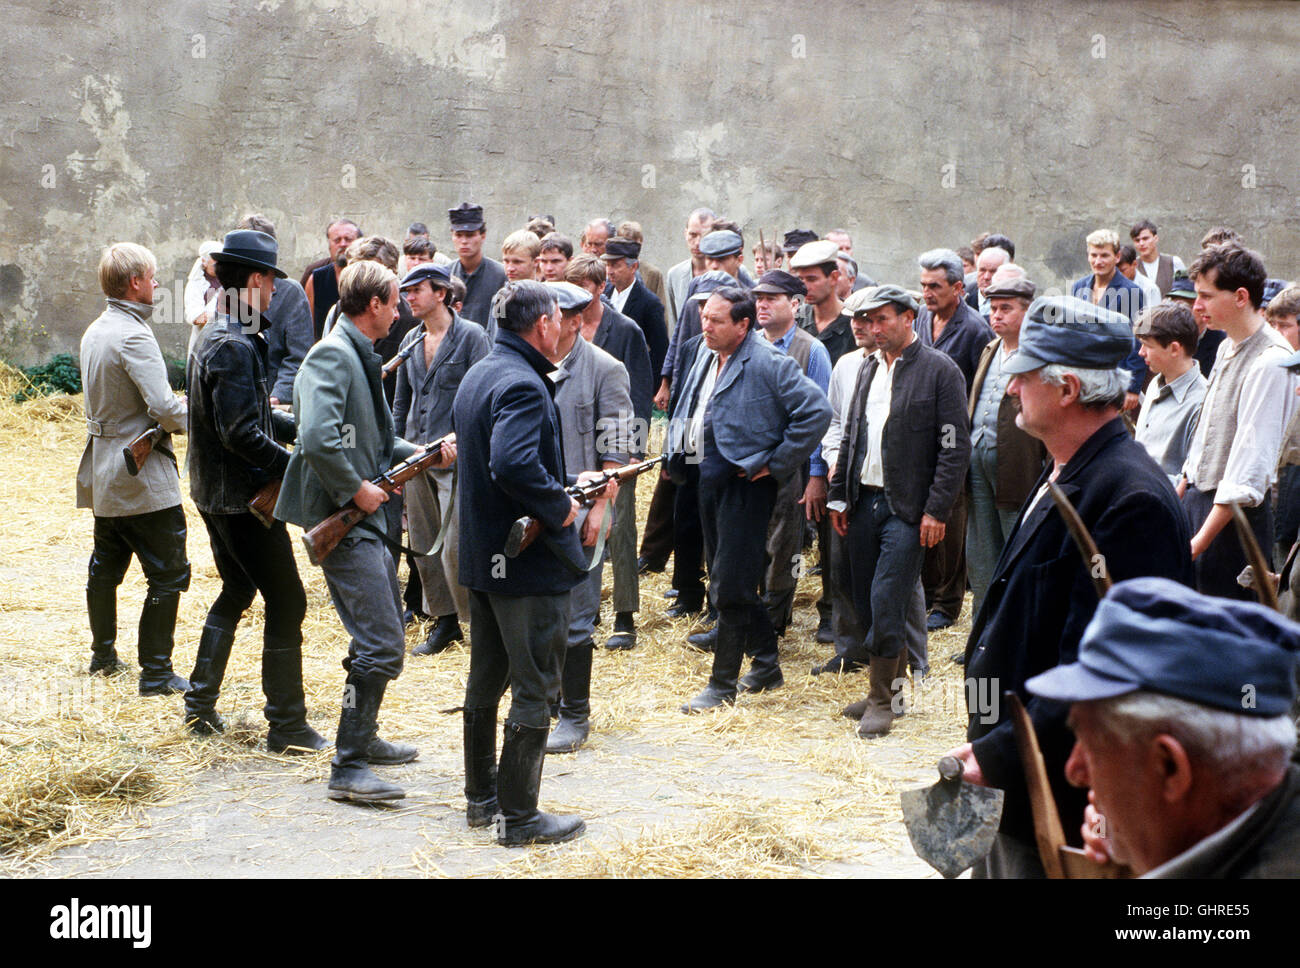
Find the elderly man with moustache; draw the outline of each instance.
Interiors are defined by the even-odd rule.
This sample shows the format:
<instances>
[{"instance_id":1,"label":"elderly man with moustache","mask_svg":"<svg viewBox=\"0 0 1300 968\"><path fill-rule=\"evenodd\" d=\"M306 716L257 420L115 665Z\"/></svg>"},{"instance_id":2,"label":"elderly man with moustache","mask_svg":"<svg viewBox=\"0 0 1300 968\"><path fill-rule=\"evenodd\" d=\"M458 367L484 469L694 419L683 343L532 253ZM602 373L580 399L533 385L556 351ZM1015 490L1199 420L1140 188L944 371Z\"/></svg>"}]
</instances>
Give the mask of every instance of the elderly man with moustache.
<instances>
[{"instance_id":1,"label":"elderly man with moustache","mask_svg":"<svg viewBox=\"0 0 1300 968\"><path fill-rule=\"evenodd\" d=\"M1031 678L1025 685L1040 700L1069 706L1069 725L1076 739L1064 772L1071 785L1091 791L1082 832L1087 851L1097 862L1113 858L1147 879L1193 879L1294 878L1300 875L1300 765L1296 765L1295 678L1300 626L1257 604L1207 597L1165 579L1141 577L1112 586L1084 633L1077 660Z\"/></svg>"},{"instance_id":2,"label":"elderly man with moustache","mask_svg":"<svg viewBox=\"0 0 1300 968\"><path fill-rule=\"evenodd\" d=\"M1070 747L1064 707L1027 696L1025 681L1033 675L1075 660L1083 630L1097 609L1096 575L1119 579L1157 575L1190 585L1189 526L1167 477L1129 433L1119 416L1129 375L1121 366L1132 348L1131 328L1126 317L1069 296L1037 298L1022 324L1017 351L1001 367L1013 375L1007 391L1020 399L1017 425L1042 441L1052 460L1039 479L1002 551L966 647L968 743L951 752L965 763L965 780L1006 790L1000 833L990 855L975 868L975 877L1043 877L1035 845L1030 800L1010 717L1001 704L986 701L1012 689L1022 697L1035 727L1062 820L1068 830L1078 830L1084 798L1064 782L1064 764ZM1048 490L1054 482L1074 506L1098 546L1099 558L1087 566Z\"/></svg>"}]
</instances>

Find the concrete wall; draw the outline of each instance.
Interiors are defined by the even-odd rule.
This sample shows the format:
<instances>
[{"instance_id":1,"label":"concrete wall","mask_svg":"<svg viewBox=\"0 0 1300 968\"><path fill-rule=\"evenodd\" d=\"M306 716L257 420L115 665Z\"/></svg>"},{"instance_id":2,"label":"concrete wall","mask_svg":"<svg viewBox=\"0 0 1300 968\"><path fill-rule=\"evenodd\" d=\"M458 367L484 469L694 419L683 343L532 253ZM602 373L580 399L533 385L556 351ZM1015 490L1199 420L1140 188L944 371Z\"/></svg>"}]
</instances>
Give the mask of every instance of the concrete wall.
<instances>
[{"instance_id":1,"label":"concrete wall","mask_svg":"<svg viewBox=\"0 0 1300 968\"><path fill-rule=\"evenodd\" d=\"M824 2L815 5L613 0L604 3L357 0L174 0L164 5L36 0L2 3L7 90L0 106L0 355L26 363L72 348L102 302L93 272L101 246L115 240L143 241L158 254L165 286L182 277L203 238L218 237L246 210L262 210L278 223L283 263L294 273L323 251L323 225L333 214L348 214L369 230L399 237L411 219L428 221L441 248L450 249L444 210L466 197L486 206L491 250L531 212L549 212L575 237L590 216L635 217L647 228L646 259L665 268L685 255L680 233L687 210L704 203L739 220L751 237L801 226L850 229L863 269L879 279L916 285L914 256L928 246L961 244L985 228L1011 234L1034 278L1046 286L1086 272L1083 236L1092 229L1154 217L1165 249L1189 259L1206 227L1226 221L1264 253L1272 275L1300 275L1300 244L1293 229L1299 187L1295 53L1300 47L1300 8L1285 2ZM184 325L157 328L168 352L184 346Z\"/></svg>"}]
</instances>

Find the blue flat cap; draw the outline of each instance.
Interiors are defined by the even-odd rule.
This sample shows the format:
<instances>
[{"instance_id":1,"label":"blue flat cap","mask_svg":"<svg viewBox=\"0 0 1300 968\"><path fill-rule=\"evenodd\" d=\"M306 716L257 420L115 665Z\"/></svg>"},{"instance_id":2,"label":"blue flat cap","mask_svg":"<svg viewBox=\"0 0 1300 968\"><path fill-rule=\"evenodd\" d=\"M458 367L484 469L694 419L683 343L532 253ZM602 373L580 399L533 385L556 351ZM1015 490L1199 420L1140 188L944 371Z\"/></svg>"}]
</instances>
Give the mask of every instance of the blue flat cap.
<instances>
[{"instance_id":1,"label":"blue flat cap","mask_svg":"<svg viewBox=\"0 0 1300 968\"><path fill-rule=\"evenodd\" d=\"M728 287L738 287L739 283L732 275L720 270L709 270L694 278L689 285L687 299L701 301L707 299L710 294L719 288Z\"/></svg>"},{"instance_id":2,"label":"blue flat cap","mask_svg":"<svg viewBox=\"0 0 1300 968\"><path fill-rule=\"evenodd\" d=\"M741 236L735 232L727 230L709 232L700 242L700 253L706 257L721 258L743 252L743 241Z\"/></svg>"},{"instance_id":3,"label":"blue flat cap","mask_svg":"<svg viewBox=\"0 0 1300 968\"><path fill-rule=\"evenodd\" d=\"M568 311L582 310L591 303L593 296L589 291L578 285L565 281L549 281L544 284L553 292L561 311Z\"/></svg>"},{"instance_id":4,"label":"blue flat cap","mask_svg":"<svg viewBox=\"0 0 1300 968\"><path fill-rule=\"evenodd\" d=\"M1065 364L1087 369L1108 369L1119 367L1133 350L1132 326L1127 317L1072 296L1039 297L1030 305L1021 331L1018 349L1003 366L1003 371L1015 374L1026 373L1050 364Z\"/></svg>"},{"instance_id":5,"label":"blue flat cap","mask_svg":"<svg viewBox=\"0 0 1300 968\"><path fill-rule=\"evenodd\" d=\"M788 254L796 252L800 247L808 242L819 240L817 233L809 229L796 229L784 233L782 244L783 251Z\"/></svg>"},{"instance_id":6,"label":"blue flat cap","mask_svg":"<svg viewBox=\"0 0 1300 968\"><path fill-rule=\"evenodd\" d=\"M1185 274L1179 274L1174 277L1166 298L1175 298L1195 301L1196 297L1194 285L1190 277Z\"/></svg>"},{"instance_id":7,"label":"blue flat cap","mask_svg":"<svg viewBox=\"0 0 1300 968\"><path fill-rule=\"evenodd\" d=\"M1242 715L1270 717L1288 713L1295 697L1297 654L1300 650L1300 626L1262 605L1202 595L1169 579L1149 577L1128 580L1114 585L1099 605L1082 638L1077 662L1058 667L1028 680L1027 688L1036 695L1060 702L1078 702L1111 698L1139 690L1159 693Z\"/></svg>"},{"instance_id":8,"label":"blue flat cap","mask_svg":"<svg viewBox=\"0 0 1300 968\"><path fill-rule=\"evenodd\" d=\"M422 263L406 273L399 283L399 290L403 290L417 285L427 279L434 288L451 289L451 277L446 267L430 263Z\"/></svg>"},{"instance_id":9,"label":"blue flat cap","mask_svg":"<svg viewBox=\"0 0 1300 968\"><path fill-rule=\"evenodd\" d=\"M799 279L793 275L780 269L773 269L763 274L756 285L750 291L755 294L764 293L770 294L806 295L807 291L805 284Z\"/></svg>"}]
</instances>

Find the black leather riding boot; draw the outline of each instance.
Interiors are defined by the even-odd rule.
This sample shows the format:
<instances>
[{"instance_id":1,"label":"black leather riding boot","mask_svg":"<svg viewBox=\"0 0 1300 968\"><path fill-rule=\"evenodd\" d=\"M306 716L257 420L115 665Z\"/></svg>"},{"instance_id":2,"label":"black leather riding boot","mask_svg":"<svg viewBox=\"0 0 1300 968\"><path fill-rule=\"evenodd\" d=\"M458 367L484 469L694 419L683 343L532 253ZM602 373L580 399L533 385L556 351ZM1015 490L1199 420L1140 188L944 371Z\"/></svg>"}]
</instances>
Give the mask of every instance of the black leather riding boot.
<instances>
[{"instance_id":1,"label":"black leather riding boot","mask_svg":"<svg viewBox=\"0 0 1300 968\"><path fill-rule=\"evenodd\" d=\"M546 727L532 727L507 721L497 780L498 797L502 816L497 832L498 843L507 846L518 846L536 843L556 843L569 840L583 832L586 823L578 816L556 816L540 812L537 807L548 731Z\"/></svg>"},{"instance_id":2,"label":"black leather riding boot","mask_svg":"<svg viewBox=\"0 0 1300 968\"><path fill-rule=\"evenodd\" d=\"M209 735L225 731L225 722L215 709L234 639L235 629L209 620L203 627L188 690L184 700L184 722L191 731L200 735Z\"/></svg>"},{"instance_id":3,"label":"black leather riding boot","mask_svg":"<svg viewBox=\"0 0 1300 968\"><path fill-rule=\"evenodd\" d=\"M307 723L302 677L301 644L266 636L262 656L262 686L266 701L264 712L269 725L267 740L268 750L273 753L300 754L309 750L319 751L328 748L329 742Z\"/></svg>"},{"instance_id":4,"label":"black leather riding boot","mask_svg":"<svg viewBox=\"0 0 1300 968\"><path fill-rule=\"evenodd\" d=\"M497 795L497 764L496 741L497 707L463 708L463 727L466 780L467 822L470 827L481 827L490 825L499 810Z\"/></svg>"},{"instance_id":5,"label":"black leather riding boot","mask_svg":"<svg viewBox=\"0 0 1300 968\"><path fill-rule=\"evenodd\" d=\"M188 691L190 682L174 673L171 659L174 646L174 633L179 601L179 592L149 593L139 619L138 652L140 666L139 695L163 695Z\"/></svg>"}]
</instances>

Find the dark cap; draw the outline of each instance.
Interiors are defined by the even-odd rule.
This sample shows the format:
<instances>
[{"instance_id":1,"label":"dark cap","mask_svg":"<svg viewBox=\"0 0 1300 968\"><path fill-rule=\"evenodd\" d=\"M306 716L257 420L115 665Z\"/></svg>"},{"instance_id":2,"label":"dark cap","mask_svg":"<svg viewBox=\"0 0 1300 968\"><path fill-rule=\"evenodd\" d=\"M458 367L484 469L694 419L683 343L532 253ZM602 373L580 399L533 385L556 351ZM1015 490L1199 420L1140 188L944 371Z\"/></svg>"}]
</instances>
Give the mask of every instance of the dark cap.
<instances>
[{"instance_id":1,"label":"dark cap","mask_svg":"<svg viewBox=\"0 0 1300 968\"><path fill-rule=\"evenodd\" d=\"M1032 300L1036 292L1036 285L1026 278L1020 277L1006 279L990 286L984 293L986 299L1001 298L1020 298Z\"/></svg>"},{"instance_id":2,"label":"dark cap","mask_svg":"<svg viewBox=\"0 0 1300 968\"><path fill-rule=\"evenodd\" d=\"M898 286L888 285L869 286L851 293L844 303L841 311L852 317L863 316L873 310L890 303L894 304L901 310L910 310L914 313L918 311L918 304L915 298L907 291Z\"/></svg>"},{"instance_id":3,"label":"dark cap","mask_svg":"<svg viewBox=\"0 0 1300 968\"><path fill-rule=\"evenodd\" d=\"M806 295L807 290L805 285L800 279L785 271L778 269L773 269L763 274L756 285L751 289L752 293L782 294L791 295Z\"/></svg>"},{"instance_id":4,"label":"dark cap","mask_svg":"<svg viewBox=\"0 0 1300 968\"><path fill-rule=\"evenodd\" d=\"M1060 295L1038 298L1030 306L1020 333L1018 350L1003 364L1003 373L1019 374L1030 372L1051 364L1063 364L1088 369L1112 369L1121 365L1133 350L1133 330L1127 317L1075 297Z\"/></svg>"},{"instance_id":5,"label":"dark cap","mask_svg":"<svg viewBox=\"0 0 1300 968\"><path fill-rule=\"evenodd\" d=\"M544 283L553 293L561 310L568 311L582 310L590 304L593 297L590 291L578 285L565 281L548 281Z\"/></svg>"},{"instance_id":6,"label":"dark cap","mask_svg":"<svg viewBox=\"0 0 1300 968\"><path fill-rule=\"evenodd\" d=\"M701 301L707 299L710 294L720 288L738 286L736 279L729 274L720 270L709 270L694 278L689 285L687 299Z\"/></svg>"},{"instance_id":7,"label":"dark cap","mask_svg":"<svg viewBox=\"0 0 1300 968\"><path fill-rule=\"evenodd\" d=\"M1267 278L1264 284L1261 304L1260 309L1262 310L1267 308L1269 304L1281 291L1287 287L1287 281L1273 278Z\"/></svg>"},{"instance_id":8,"label":"dark cap","mask_svg":"<svg viewBox=\"0 0 1300 968\"><path fill-rule=\"evenodd\" d=\"M1193 282L1187 274L1178 274L1174 278L1165 298L1174 298L1195 301L1196 295Z\"/></svg>"},{"instance_id":9,"label":"dark cap","mask_svg":"<svg viewBox=\"0 0 1300 968\"><path fill-rule=\"evenodd\" d=\"M278 278L286 278L287 274L277 267L278 245L274 238L262 232L251 230L235 230L225 235L221 249L210 254L215 262L244 265L265 271L272 271Z\"/></svg>"},{"instance_id":10,"label":"dark cap","mask_svg":"<svg viewBox=\"0 0 1300 968\"><path fill-rule=\"evenodd\" d=\"M463 202L448 212L450 222L453 231L475 231L485 229L482 206L472 204L468 202Z\"/></svg>"},{"instance_id":11,"label":"dark cap","mask_svg":"<svg viewBox=\"0 0 1300 968\"><path fill-rule=\"evenodd\" d=\"M409 270L399 283L399 290L404 290L415 286L427 279L434 288L451 289L451 277L446 267L432 263L423 263Z\"/></svg>"},{"instance_id":12,"label":"dark cap","mask_svg":"<svg viewBox=\"0 0 1300 968\"><path fill-rule=\"evenodd\" d=\"M641 249L641 244L633 240L615 236L608 239L604 253L599 257L605 261L616 261L620 259L626 259L637 262Z\"/></svg>"},{"instance_id":13,"label":"dark cap","mask_svg":"<svg viewBox=\"0 0 1300 968\"><path fill-rule=\"evenodd\" d=\"M1063 703L1106 699L1138 691L1153 692L1248 716L1271 717L1288 714L1295 696L1297 652L1300 648L1300 626L1260 604L1207 596L1165 578L1144 577L1114 584L1098 607L1081 640L1078 660L1028 679L1027 688L1036 695Z\"/></svg>"},{"instance_id":14,"label":"dark cap","mask_svg":"<svg viewBox=\"0 0 1300 968\"><path fill-rule=\"evenodd\" d=\"M728 230L719 230L708 233L700 242L700 250L702 255L713 258L720 258L741 253L743 249L743 241L741 236L735 232Z\"/></svg>"},{"instance_id":15,"label":"dark cap","mask_svg":"<svg viewBox=\"0 0 1300 968\"><path fill-rule=\"evenodd\" d=\"M795 252L803 245L809 242L818 240L819 236L810 229L796 229L786 232L783 237L782 246L783 251L788 254Z\"/></svg>"}]
</instances>

